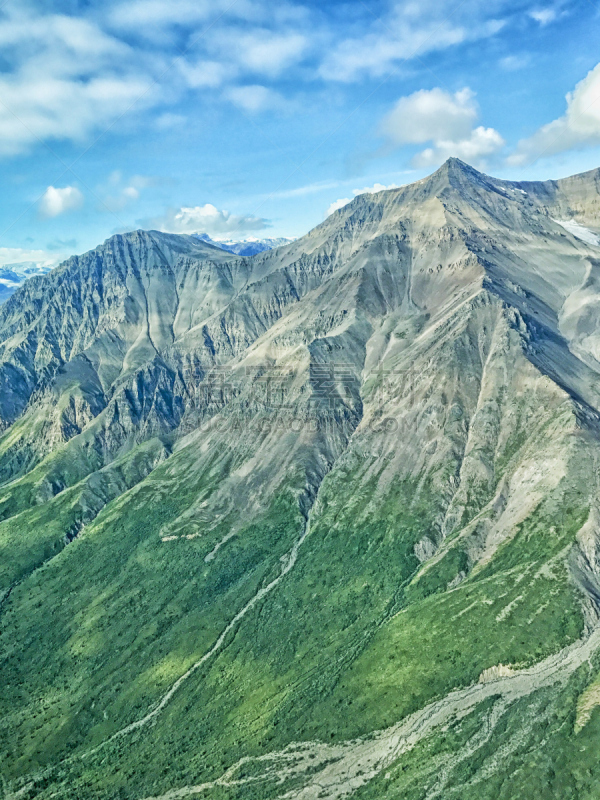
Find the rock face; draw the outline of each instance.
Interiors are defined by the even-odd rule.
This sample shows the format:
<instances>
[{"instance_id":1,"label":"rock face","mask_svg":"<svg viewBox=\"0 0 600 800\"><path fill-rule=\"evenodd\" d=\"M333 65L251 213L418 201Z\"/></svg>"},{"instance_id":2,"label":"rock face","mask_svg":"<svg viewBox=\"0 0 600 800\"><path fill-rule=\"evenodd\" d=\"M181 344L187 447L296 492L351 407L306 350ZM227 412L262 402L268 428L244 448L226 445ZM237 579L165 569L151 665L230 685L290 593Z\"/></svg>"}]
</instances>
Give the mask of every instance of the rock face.
<instances>
[{"instance_id":1,"label":"rock face","mask_svg":"<svg viewBox=\"0 0 600 800\"><path fill-rule=\"evenodd\" d=\"M536 789L543 796L598 796L600 772L594 757L600 734L595 688L599 667L600 561L598 463L600 451L600 170L560 181L525 183L497 181L452 158L432 176L400 189L359 196L301 239L246 259L194 237L140 231L113 237L100 247L24 284L0 309L0 545L3 549L0 636L4 722L0 730L5 795L23 797L171 798L202 795L231 798L509 798Z\"/></svg>"}]
</instances>

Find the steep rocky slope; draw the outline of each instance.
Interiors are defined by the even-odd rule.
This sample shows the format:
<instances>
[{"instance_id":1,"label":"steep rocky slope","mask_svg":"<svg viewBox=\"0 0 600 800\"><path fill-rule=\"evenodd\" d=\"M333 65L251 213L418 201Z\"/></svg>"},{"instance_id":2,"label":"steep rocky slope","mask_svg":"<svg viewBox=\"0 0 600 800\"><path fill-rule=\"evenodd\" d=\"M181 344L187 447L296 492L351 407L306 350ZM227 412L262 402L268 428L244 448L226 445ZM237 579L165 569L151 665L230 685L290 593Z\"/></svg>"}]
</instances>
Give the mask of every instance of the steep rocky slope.
<instances>
[{"instance_id":1,"label":"steep rocky slope","mask_svg":"<svg viewBox=\"0 0 600 800\"><path fill-rule=\"evenodd\" d=\"M250 258L238 258L191 237L140 231L118 237L20 289L0 310L0 491L2 716L0 746L5 797L136 798L486 798L598 796L600 772L593 756L598 742L600 567L598 460L600 441L598 172L538 185L495 180L452 158L432 176L407 187L358 197L300 240Z\"/></svg>"}]
</instances>

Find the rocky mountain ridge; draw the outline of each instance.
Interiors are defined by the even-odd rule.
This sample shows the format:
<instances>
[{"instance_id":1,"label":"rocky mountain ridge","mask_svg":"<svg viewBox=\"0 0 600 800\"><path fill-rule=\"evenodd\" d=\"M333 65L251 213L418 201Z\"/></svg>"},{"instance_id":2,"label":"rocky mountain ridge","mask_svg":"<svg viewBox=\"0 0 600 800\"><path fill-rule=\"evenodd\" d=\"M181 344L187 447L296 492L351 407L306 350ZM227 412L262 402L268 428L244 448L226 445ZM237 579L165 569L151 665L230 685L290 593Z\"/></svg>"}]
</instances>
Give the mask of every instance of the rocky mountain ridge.
<instances>
[{"instance_id":1,"label":"rocky mountain ridge","mask_svg":"<svg viewBox=\"0 0 600 800\"><path fill-rule=\"evenodd\" d=\"M406 187L358 197L299 240L247 259L191 237L141 231L120 235L20 288L0 309L0 542L4 550L0 655L7 686L1 742L5 791L24 797L115 797L337 798L510 797L532 787L551 798L563 786L592 799L600 783L596 764L589 759L600 729L595 690L600 661L596 643L600 605L597 466L600 423L598 292L599 171L542 184L496 180L452 158L431 176Z\"/></svg>"}]
</instances>

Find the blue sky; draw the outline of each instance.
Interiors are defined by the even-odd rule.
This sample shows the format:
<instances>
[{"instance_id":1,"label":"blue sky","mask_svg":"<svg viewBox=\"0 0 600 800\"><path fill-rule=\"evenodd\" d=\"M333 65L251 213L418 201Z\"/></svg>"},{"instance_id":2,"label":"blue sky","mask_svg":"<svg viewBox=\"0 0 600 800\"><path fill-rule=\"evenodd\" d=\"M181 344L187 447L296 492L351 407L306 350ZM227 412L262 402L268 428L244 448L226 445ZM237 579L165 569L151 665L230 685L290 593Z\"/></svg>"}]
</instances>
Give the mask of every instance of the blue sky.
<instances>
[{"instance_id":1,"label":"blue sky","mask_svg":"<svg viewBox=\"0 0 600 800\"><path fill-rule=\"evenodd\" d=\"M555 178L600 166L600 52L597 46L600 6L591 0L544 2L489 0L420 0L416 2L273 2L269 0L161 0L0 2L0 160L4 190L0 196L0 264L26 260L51 262L95 246L114 232L147 226L175 232L205 231L216 237L299 236L321 221L330 209L372 187L404 184L431 172L451 154L498 176L520 180Z\"/></svg>"}]
</instances>

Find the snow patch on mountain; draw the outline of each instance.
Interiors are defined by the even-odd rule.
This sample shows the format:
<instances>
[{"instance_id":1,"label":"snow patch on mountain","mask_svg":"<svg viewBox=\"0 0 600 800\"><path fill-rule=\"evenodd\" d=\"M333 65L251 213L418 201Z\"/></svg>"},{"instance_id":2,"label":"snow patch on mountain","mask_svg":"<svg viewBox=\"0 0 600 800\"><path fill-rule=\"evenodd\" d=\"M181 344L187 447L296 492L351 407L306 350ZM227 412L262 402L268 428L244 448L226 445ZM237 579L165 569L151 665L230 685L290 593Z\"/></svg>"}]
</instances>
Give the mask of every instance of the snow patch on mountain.
<instances>
[{"instance_id":1,"label":"snow patch on mountain","mask_svg":"<svg viewBox=\"0 0 600 800\"><path fill-rule=\"evenodd\" d=\"M255 237L249 237L242 240L220 239L214 239L205 233L199 233L197 234L192 234L193 237L235 254L243 256L251 256L261 252L267 251L283 245L291 243L295 239L286 237L260 239Z\"/></svg>"},{"instance_id":2,"label":"snow patch on mountain","mask_svg":"<svg viewBox=\"0 0 600 800\"><path fill-rule=\"evenodd\" d=\"M26 262L10 263L0 266L0 304L6 301L25 281L34 276L47 274L53 268L54 264L42 263L31 261L24 261Z\"/></svg>"},{"instance_id":3,"label":"snow patch on mountain","mask_svg":"<svg viewBox=\"0 0 600 800\"><path fill-rule=\"evenodd\" d=\"M596 246L600 245L600 237L595 233L574 220L559 220L554 220L574 236L585 242Z\"/></svg>"}]
</instances>

